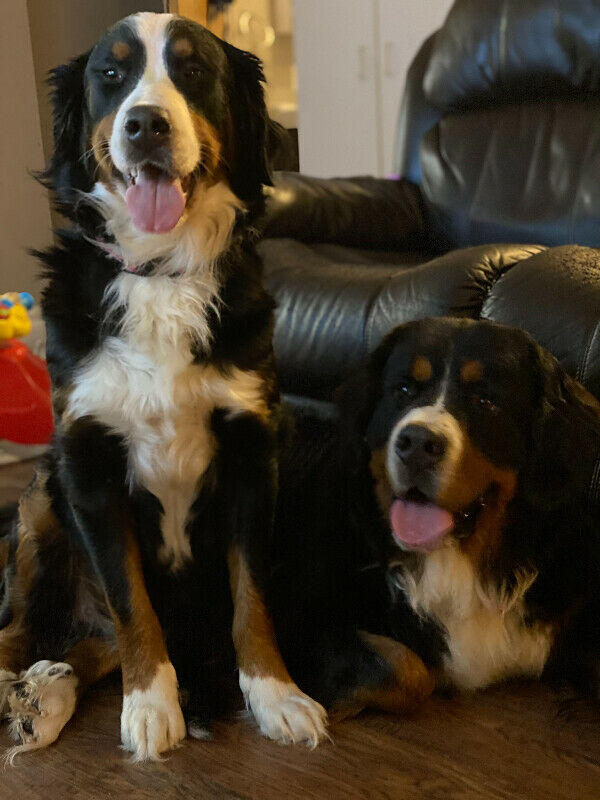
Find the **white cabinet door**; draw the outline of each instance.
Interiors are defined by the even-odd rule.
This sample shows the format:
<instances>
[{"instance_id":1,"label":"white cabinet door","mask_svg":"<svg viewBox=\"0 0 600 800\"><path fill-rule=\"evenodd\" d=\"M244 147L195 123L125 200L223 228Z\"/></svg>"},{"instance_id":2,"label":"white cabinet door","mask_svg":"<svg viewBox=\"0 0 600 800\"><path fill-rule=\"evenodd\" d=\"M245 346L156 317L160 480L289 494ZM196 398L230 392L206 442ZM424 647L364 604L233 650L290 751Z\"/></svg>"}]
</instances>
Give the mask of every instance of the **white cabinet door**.
<instances>
[{"instance_id":1,"label":"white cabinet door","mask_svg":"<svg viewBox=\"0 0 600 800\"><path fill-rule=\"evenodd\" d=\"M325 177L380 173L382 167L375 70L374 0L294 0L294 29L295 51L298 74L298 123L300 168L303 173Z\"/></svg>"},{"instance_id":2,"label":"white cabinet door","mask_svg":"<svg viewBox=\"0 0 600 800\"><path fill-rule=\"evenodd\" d=\"M383 174L391 173L398 110L404 89L407 69L424 40L441 26L454 0L377 0L376 13L379 17L377 26L379 63L379 72L381 76L381 117L383 160Z\"/></svg>"}]
</instances>

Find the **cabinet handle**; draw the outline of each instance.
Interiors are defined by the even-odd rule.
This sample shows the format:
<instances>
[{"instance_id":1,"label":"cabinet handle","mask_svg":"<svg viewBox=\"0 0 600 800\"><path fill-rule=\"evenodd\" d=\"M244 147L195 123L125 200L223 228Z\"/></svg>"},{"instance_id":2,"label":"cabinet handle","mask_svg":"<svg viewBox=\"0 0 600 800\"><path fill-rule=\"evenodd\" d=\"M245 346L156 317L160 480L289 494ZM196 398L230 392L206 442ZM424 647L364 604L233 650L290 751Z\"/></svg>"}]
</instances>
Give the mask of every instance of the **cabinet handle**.
<instances>
[{"instance_id":1,"label":"cabinet handle","mask_svg":"<svg viewBox=\"0 0 600 800\"><path fill-rule=\"evenodd\" d=\"M383 57L384 75L387 77L393 77L395 73L394 66L394 43L389 41L384 43L384 59Z\"/></svg>"},{"instance_id":2,"label":"cabinet handle","mask_svg":"<svg viewBox=\"0 0 600 800\"><path fill-rule=\"evenodd\" d=\"M358 76L359 80L363 81L367 80L368 76L368 49L366 45L360 45L358 48Z\"/></svg>"}]
</instances>

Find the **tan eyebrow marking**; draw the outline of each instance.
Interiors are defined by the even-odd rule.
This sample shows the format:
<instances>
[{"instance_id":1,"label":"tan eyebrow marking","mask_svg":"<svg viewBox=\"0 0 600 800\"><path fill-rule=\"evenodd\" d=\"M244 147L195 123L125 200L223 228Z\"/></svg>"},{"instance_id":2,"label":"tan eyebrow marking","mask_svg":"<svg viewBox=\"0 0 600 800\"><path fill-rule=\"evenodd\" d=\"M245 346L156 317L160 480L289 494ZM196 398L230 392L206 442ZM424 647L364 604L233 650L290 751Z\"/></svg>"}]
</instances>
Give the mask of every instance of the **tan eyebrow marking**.
<instances>
[{"instance_id":1,"label":"tan eyebrow marking","mask_svg":"<svg viewBox=\"0 0 600 800\"><path fill-rule=\"evenodd\" d=\"M116 41L112 47L112 55L118 60L122 60L126 59L129 55L131 51L130 45L123 41Z\"/></svg>"},{"instance_id":2,"label":"tan eyebrow marking","mask_svg":"<svg viewBox=\"0 0 600 800\"><path fill-rule=\"evenodd\" d=\"M411 375L417 382L426 382L431 378L432 372L432 365L427 357L419 355L414 359L411 369Z\"/></svg>"},{"instance_id":3,"label":"tan eyebrow marking","mask_svg":"<svg viewBox=\"0 0 600 800\"><path fill-rule=\"evenodd\" d=\"M483 373L483 366L481 362L477 360L467 360L462 365L460 373L461 380L465 383L473 383L481 380Z\"/></svg>"},{"instance_id":4,"label":"tan eyebrow marking","mask_svg":"<svg viewBox=\"0 0 600 800\"><path fill-rule=\"evenodd\" d=\"M193 54L193 48L192 44L189 39L185 37L181 37L174 42L172 49L174 54L179 57L187 57Z\"/></svg>"}]
</instances>

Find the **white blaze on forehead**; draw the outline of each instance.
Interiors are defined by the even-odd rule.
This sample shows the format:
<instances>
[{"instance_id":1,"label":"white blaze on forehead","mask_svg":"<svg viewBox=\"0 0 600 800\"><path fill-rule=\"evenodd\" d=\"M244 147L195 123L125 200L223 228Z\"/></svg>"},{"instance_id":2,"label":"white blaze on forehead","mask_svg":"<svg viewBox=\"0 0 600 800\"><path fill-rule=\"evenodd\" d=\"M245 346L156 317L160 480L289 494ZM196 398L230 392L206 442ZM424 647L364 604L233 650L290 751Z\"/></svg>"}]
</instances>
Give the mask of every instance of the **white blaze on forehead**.
<instances>
[{"instance_id":1,"label":"white blaze on forehead","mask_svg":"<svg viewBox=\"0 0 600 800\"><path fill-rule=\"evenodd\" d=\"M117 169L126 175L131 165L127 163L124 144L124 128L129 110L136 105L151 105L159 107L167 114L172 129L171 140L173 169L181 176L185 176L194 170L200 158L200 147L186 99L177 89L169 77L165 60L165 49L168 38L168 27L174 17L170 14L157 14L149 12L142 12L128 18L128 23L143 46L145 62L142 76L132 91L122 102L115 117L109 148L111 157Z\"/></svg>"},{"instance_id":2,"label":"white blaze on forehead","mask_svg":"<svg viewBox=\"0 0 600 800\"><path fill-rule=\"evenodd\" d=\"M143 79L158 81L168 77L164 57L164 50L167 39L167 28L173 18L173 14L157 14L150 12L141 12L131 17L131 26L144 46L146 61Z\"/></svg>"},{"instance_id":3,"label":"white blaze on forehead","mask_svg":"<svg viewBox=\"0 0 600 800\"><path fill-rule=\"evenodd\" d=\"M452 364L451 358L448 358L440 384L440 387L434 404L434 408L441 409L445 407L446 398L450 377L450 372Z\"/></svg>"}]
</instances>

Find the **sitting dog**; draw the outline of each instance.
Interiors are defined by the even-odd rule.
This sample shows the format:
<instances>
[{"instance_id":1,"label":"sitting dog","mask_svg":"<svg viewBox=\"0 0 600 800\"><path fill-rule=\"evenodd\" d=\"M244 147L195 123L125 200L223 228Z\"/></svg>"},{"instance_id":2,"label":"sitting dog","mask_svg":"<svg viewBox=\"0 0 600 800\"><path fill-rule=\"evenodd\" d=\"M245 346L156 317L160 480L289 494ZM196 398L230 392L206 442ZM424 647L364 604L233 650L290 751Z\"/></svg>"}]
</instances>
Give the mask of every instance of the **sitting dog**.
<instances>
[{"instance_id":1,"label":"sitting dog","mask_svg":"<svg viewBox=\"0 0 600 800\"><path fill-rule=\"evenodd\" d=\"M258 59L221 41L200 26L171 14L139 13L116 24L90 52L53 71L54 153L45 177L72 229L59 233L59 245L40 255L48 278L43 304L56 424L54 443L19 505L8 548L0 622L0 685L18 750L34 749L52 743L73 713L80 690L120 665L123 680L122 743L138 759L156 758L187 735L177 689L187 696L188 717L204 722L224 704L229 692L220 684L235 673L231 620L241 690L263 733L276 740L318 742L325 734L325 711L296 687L282 661L264 599L265 559L277 490L278 397L272 348L273 303L263 286L250 223L261 208L263 185L270 183L266 151L269 127L262 91L263 74Z\"/></svg>"},{"instance_id":2,"label":"sitting dog","mask_svg":"<svg viewBox=\"0 0 600 800\"><path fill-rule=\"evenodd\" d=\"M368 706L403 712L416 706L437 686L471 691L514 676L544 676L596 695L600 688L600 512L598 507L600 463L600 404L524 332L484 321L437 319L406 324L388 335L362 371L340 391L342 423L299 417L294 444L281 460L275 567L270 590L278 640L291 673L306 692L342 715Z\"/></svg>"}]
</instances>

